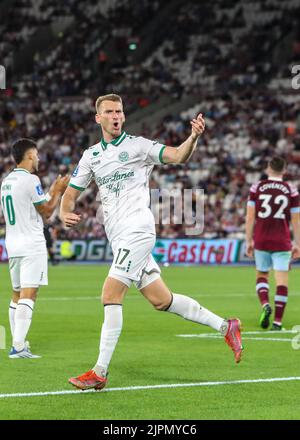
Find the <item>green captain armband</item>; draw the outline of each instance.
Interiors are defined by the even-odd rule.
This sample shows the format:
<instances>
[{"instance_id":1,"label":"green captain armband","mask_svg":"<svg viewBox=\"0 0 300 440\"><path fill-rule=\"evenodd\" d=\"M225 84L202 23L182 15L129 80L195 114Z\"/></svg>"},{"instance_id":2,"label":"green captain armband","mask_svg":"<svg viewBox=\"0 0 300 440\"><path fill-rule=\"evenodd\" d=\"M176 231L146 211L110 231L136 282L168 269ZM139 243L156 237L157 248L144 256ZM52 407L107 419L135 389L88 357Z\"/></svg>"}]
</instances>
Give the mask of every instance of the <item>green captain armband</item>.
<instances>
[{"instance_id":1,"label":"green captain armband","mask_svg":"<svg viewBox=\"0 0 300 440\"><path fill-rule=\"evenodd\" d=\"M67 185L77 190L81 191L81 192L85 190L86 188L79 187L71 183L70 183Z\"/></svg>"},{"instance_id":2,"label":"green captain armband","mask_svg":"<svg viewBox=\"0 0 300 440\"><path fill-rule=\"evenodd\" d=\"M48 201L47 200L46 198L38 202L33 203L34 206L38 206Z\"/></svg>"},{"instance_id":3,"label":"green captain armband","mask_svg":"<svg viewBox=\"0 0 300 440\"><path fill-rule=\"evenodd\" d=\"M163 160L163 153L166 147L166 145L164 145L161 149L159 153L159 159L162 164L166 164L165 163Z\"/></svg>"}]
</instances>

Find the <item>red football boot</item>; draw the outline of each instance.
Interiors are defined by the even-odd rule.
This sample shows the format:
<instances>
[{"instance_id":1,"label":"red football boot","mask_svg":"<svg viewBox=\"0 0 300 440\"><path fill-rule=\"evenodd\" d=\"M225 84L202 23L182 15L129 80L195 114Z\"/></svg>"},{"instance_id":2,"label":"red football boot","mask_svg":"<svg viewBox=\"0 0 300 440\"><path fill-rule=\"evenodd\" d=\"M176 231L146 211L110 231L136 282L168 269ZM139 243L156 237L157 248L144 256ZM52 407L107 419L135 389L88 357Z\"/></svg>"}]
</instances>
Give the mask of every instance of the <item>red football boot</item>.
<instances>
[{"instance_id":1,"label":"red football boot","mask_svg":"<svg viewBox=\"0 0 300 440\"><path fill-rule=\"evenodd\" d=\"M92 389L93 388L97 390L102 390L100 389L104 388L107 382L107 377L103 377L97 376L94 370L89 370L89 371L79 376L74 378L71 378L67 381L70 383L74 386L82 390Z\"/></svg>"},{"instance_id":2,"label":"red football boot","mask_svg":"<svg viewBox=\"0 0 300 440\"><path fill-rule=\"evenodd\" d=\"M225 341L232 350L234 352L235 362L238 363L241 361L241 357L243 348L242 344L241 335L241 323L239 319L231 319L229 320L228 321L228 328L227 332L225 336Z\"/></svg>"}]
</instances>

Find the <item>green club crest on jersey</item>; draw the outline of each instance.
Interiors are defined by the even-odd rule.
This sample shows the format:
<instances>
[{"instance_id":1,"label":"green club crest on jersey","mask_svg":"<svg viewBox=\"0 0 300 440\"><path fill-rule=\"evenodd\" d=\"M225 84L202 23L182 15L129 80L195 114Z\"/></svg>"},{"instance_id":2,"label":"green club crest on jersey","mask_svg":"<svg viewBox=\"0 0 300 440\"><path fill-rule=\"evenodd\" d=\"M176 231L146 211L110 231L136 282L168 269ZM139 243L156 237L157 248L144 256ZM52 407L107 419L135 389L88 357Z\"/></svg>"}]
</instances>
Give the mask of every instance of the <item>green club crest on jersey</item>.
<instances>
[{"instance_id":1,"label":"green club crest on jersey","mask_svg":"<svg viewBox=\"0 0 300 440\"><path fill-rule=\"evenodd\" d=\"M95 156L99 155L99 151L97 152L93 152L93 156Z\"/></svg>"},{"instance_id":2,"label":"green club crest on jersey","mask_svg":"<svg viewBox=\"0 0 300 440\"><path fill-rule=\"evenodd\" d=\"M122 162L125 162L129 160L129 154L125 151L124 151L120 153L118 157L120 158L118 159Z\"/></svg>"}]
</instances>

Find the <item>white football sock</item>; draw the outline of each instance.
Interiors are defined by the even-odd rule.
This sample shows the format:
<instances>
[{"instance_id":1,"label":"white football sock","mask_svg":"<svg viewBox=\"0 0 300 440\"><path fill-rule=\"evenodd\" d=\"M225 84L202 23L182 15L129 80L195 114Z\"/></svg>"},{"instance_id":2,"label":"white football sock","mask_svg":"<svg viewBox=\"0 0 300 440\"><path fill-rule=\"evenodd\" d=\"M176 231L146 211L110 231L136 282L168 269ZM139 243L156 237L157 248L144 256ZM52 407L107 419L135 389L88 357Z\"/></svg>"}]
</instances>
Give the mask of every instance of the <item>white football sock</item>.
<instances>
[{"instance_id":1,"label":"white football sock","mask_svg":"<svg viewBox=\"0 0 300 440\"><path fill-rule=\"evenodd\" d=\"M24 347L25 340L31 324L32 317L34 305L34 301L30 299L26 299L22 298L24 299L19 299L15 314L15 326L13 338L13 344L14 348L18 351L22 350Z\"/></svg>"},{"instance_id":2,"label":"white football sock","mask_svg":"<svg viewBox=\"0 0 300 440\"><path fill-rule=\"evenodd\" d=\"M16 303L11 300L9 307L9 320L11 332L12 338L13 338L15 326L15 314L18 303Z\"/></svg>"},{"instance_id":3,"label":"white football sock","mask_svg":"<svg viewBox=\"0 0 300 440\"><path fill-rule=\"evenodd\" d=\"M176 314L183 317L184 319L208 326L216 330L221 332L223 334L225 331L225 325L227 330L227 321L211 312L200 305L198 302L191 298L180 294L173 293L173 299L171 304L166 311L172 313Z\"/></svg>"},{"instance_id":4,"label":"white football sock","mask_svg":"<svg viewBox=\"0 0 300 440\"><path fill-rule=\"evenodd\" d=\"M100 351L98 359L96 364L93 369L98 376L106 376L109 365L119 337L121 333L123 321L122 310L122 305L118 304L113 305L108 305L104 306L104 322L102 326L100 342Z\"/></svg>"}]
</instances>

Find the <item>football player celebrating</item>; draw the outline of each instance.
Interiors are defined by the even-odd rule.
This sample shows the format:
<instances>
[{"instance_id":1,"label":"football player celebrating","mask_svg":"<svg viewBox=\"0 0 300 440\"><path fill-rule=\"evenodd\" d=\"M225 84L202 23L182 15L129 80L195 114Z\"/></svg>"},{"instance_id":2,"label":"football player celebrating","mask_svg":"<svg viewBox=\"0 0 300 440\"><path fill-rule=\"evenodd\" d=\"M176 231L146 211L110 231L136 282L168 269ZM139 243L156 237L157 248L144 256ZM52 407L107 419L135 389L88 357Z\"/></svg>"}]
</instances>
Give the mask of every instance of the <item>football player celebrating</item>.
<instances>
[{"instance_id":1,"label":"football player celebrating","mask_svg":"<svg viewBox=\"0 0 300 440\"><path fill-rule=\"evenodd\" d=\"M111 94L97 98L96 104L96 122L101 126L103 134L102 140L85 151L62 199L60 217L66 227L71 227L80 222L81 216L74 213L76 200L94 178L99 189L103 210L105 230L113 251L114 259L102 290L102 301L104 305L104 321L101 332L99 357L94 367L82 375L69 379L70 383L81 389L95 388L100 389L104 387L107 381L108 367L122 329L122 305L124 296L133 282L146 299L158 310L176 314L188 320L211 327L221 333L233 351L236 362L240 362L242 349L240 330L240 323L239 319L225 320L206 309L193 299L170 291L161 278L160 270L151 253L156 241L154 217L150 209L149 178L154 164L178 164L186 162L191 156L205 127L205 122L201 114L191 121L191 135L177 148L169 147L147 139L130 135L122 129L125 119L121 97Z\"/></svg>"},{"instance_id":2,"label":"football player celebrating","mask_svg":"<svg viewBox=\"0 0 300 440\"><path fill-rule=\"evenodd\" d=\"M291 258L300 258L300 207L298 190L283 180L286 169L285 160L279 157L273 157L269 163L267 169L268 178L252 185L247 206L246 229L246 253L251 258L254 254L257 272L256 281L256 289L262 308L260 319L260 326L265 329L269 327L272 310L269 299L269 285L268 280L270 268L273 268L276 282L275 311L274 321L271 330L282 330L282 320L288 297L288 274ZM294 237L294 244L292 248L289 225L291 221Z\"/></svg>"}]
</instances>

